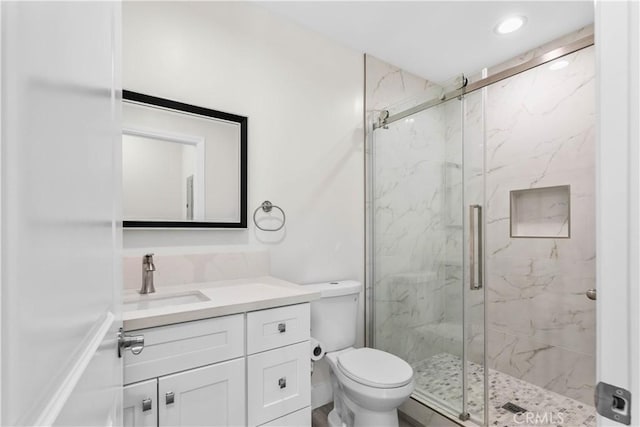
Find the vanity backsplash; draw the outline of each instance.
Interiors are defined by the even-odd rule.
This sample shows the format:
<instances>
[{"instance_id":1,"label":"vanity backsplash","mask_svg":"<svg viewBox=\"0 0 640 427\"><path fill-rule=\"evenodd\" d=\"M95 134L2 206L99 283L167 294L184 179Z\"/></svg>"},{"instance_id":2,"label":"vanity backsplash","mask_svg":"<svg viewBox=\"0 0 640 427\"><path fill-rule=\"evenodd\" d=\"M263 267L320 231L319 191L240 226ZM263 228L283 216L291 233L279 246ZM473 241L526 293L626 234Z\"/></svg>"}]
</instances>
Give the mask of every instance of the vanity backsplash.
<instances>
[{"instance_id":1,"label":"vanity backsplash","mask_svg":"<svg viewBox=\"0 0 640 427\"><path fill-rule=\"evenodd\" d=\"M268 250L253 250L238 252L195 253L189 254L164 254L158 249L153 257L155 266L154 279L155 287L171 286L189 283L196 283L266 276L270 275L270 263ZM124 289L139 289L142 281L142 259L145 252L135 255L130 252L123 257L123 277Z\"/></svg>"}]
</instances>

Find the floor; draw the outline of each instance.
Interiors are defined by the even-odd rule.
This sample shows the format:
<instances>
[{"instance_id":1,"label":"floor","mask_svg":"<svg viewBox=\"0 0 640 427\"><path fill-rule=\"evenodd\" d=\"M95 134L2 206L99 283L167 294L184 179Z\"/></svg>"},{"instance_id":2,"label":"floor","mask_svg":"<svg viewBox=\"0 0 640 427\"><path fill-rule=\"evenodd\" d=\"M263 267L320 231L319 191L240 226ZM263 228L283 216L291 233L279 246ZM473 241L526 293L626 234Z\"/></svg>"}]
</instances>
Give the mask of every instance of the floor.
<instances>
[{"instance_id":1,"label":"floor","mask_svg":"<svg viewBox=\"0 0 640 427\"><path fill-rule=\"evenodd\" d=\"M576 427L596 427L595 407L547 390L498 371L490 370L489 378L490 404L489 425L498 427L520 425ZM445 353L441 353L414 365L416 389L426 392L427 396L448 402L461 402L462 398L461 374L462 366L460 357ZM483 409L483 366L469 362L468 369L468 402L469 412L473 414L481 414ZM528 411L517 415L501 407L510 402Z\"/></svg>"},{"instance_id":2,"label":"floor","mask_svg":"<svg viewBox=\"0 0 640 427\"><path fill-rule=\"evenodd\" d=\"M333 408L333 403L329 403L312 411L312 427L329 427L328 418L328 414ZM400 414L399 419L399 427L421 427L420 425L414 422L407 417Z\"/></svg>"},{"instance_id":3,"label":"floor","mask_svg":"<svg viewBox=\"0 0 640 427\"><path fill-rule=\"evenodd\" d=\"M312 412L312 427L329 427L328 418L328 414L333 408L333 402L323 406L315 409Z\"/></svg>"}]
</instances>

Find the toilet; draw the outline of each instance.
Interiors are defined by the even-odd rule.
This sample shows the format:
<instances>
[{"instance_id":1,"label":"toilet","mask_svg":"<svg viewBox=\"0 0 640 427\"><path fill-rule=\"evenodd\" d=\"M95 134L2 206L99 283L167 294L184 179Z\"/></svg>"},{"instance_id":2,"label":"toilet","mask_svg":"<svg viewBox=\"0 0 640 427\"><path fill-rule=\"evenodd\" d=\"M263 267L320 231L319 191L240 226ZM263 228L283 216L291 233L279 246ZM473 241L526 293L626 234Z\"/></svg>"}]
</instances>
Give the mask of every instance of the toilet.
<instances>
[{"instance_id":1,"label":"toilet","mask_svg":"<svg viewBox=\"0 0 640 427\"><path fill-rule=\"evenodd\" d=\"M363 285L356 281L340 281L308 285L321 294L321 298L311 302L311 336L320 343L325 353L324 357L331 369L331 379L333 391L334 408L329 415L329 424L333 427L398 427L397 407L408 399L414 389L413 370L409 364L395 355L372 348L355 348L359 294Z\"/></svg>"}]
</instances>

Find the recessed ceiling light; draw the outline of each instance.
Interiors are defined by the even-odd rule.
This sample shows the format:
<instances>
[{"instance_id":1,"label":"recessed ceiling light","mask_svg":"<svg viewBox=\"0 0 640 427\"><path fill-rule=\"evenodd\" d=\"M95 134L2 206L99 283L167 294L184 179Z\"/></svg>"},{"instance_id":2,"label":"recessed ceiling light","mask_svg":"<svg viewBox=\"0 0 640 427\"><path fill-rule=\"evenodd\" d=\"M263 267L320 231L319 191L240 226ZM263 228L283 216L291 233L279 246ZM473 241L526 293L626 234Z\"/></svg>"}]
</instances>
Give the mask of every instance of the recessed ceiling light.
<instances>
[{"instance_id":1,"label":"recessed ceiling light","mask_svg":"<svg viewBox=\"0 0 640 427\"><path fill-rule=\"evenodd\" d=\"M513 16L506 19L496 26L495 31L499 34L507 34L515 31L521 28L526 22L526 18L522 16Z\"/></svg>"},{"instance_id":2,"label":"recessed ceiling light","mask_svg":"<svg viewBox=\"0 0 640 427\"><path fill-rule=\"evenodd\" d=\"M549 65L549 70L556 71L554 70L559 70L568 66L569 64L570 63L566 60L559 60L552 62L550 66Z\"/></svg>"}]
</instances>

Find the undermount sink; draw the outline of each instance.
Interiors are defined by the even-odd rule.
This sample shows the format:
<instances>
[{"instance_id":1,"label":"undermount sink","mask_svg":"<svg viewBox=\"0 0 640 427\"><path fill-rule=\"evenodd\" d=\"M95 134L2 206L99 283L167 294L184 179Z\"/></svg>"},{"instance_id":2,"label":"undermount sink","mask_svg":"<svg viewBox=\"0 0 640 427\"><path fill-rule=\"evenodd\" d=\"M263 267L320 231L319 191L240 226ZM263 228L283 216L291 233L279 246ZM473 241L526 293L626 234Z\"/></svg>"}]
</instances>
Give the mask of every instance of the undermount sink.
<instances>
[{"instance_id":1,"label":"undermount sink","mask_svg":"<svg viewBox=\"0 0 640 427\"><path fill-rule=\"evenodd\" d=\"M124 301L123 310L125 311L142 310L167 306L189 304L208 301L211 300L198 291L185 293L168 295L141 295L134 300L128 301Z\"/></svg>"}]
</instances>

